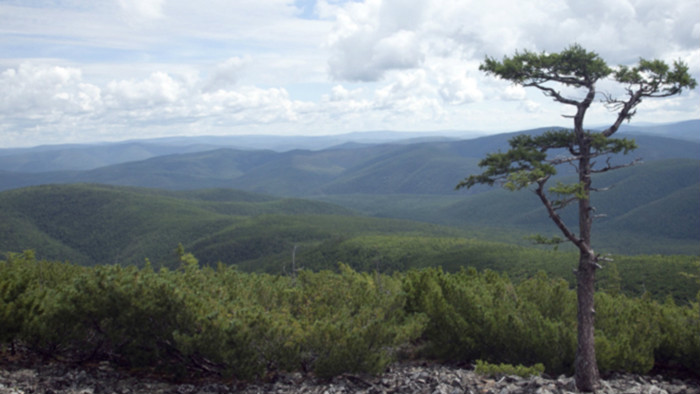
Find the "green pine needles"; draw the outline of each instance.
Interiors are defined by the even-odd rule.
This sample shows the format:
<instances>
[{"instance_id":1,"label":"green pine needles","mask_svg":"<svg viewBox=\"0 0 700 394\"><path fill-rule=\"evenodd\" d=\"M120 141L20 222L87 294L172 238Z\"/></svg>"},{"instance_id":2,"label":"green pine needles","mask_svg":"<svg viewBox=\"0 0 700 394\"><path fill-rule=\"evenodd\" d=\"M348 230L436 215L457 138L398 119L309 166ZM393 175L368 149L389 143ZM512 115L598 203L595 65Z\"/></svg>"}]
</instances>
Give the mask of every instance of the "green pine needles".
<instances>
[{"instance_id":1,"label":"green pine needles","mask_svg":"<svg viewBox=\"0 0 700 394\"><path fill-rule=\"evenodd\" d=\"M529 367L521 365L515 365L500 363L502 364L493 364L477 359L475 367L475 372L482 375L493 377L514 376L518 376L526 378L533 376L539 376L544 372L545 368L543 364L539 363Z\"/></svg>"},{"instance_id":2,"label":"green pine needles","mask_svg":"<svg viewBox=\"0 0 700 394\"><path fill-rule=\"evenodd\" d=\"M16 254L0 262L0 354L22 348L53 359L75 362L110 361L130 370L148 370L172 376L211 374L239 379L256 379L278 371L311 371L323 379L345 373L379 373L401 357L423 357L450 361L475 363L484 374L572 373L576 341L575 295L568 282L541 273L515 283L504 274L472 269L451 273L432 268L392 274L360 273L341 263L337 271L300 271L296 277L245 273L231 267L201 268L194 256L181 250L181 267L175 270L111 266L82 267L70 264L37 260L31 252ZM649 296L626 296L610 285L610 292L601 291L596 294L598 362L602 371L647 372L656 365L670 365L693 374L700 370L700 299L680 304L670 298L660 303Z\"/></svg>"}]
</instances>

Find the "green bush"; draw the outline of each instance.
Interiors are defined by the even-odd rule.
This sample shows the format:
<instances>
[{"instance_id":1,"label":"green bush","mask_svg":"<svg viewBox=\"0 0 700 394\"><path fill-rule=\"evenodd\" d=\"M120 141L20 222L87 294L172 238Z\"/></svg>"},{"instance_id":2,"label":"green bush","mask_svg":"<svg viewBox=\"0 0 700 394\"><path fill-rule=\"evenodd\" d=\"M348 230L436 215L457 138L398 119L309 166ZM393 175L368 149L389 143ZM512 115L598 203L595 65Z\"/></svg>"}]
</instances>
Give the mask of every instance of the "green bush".
<instances>
[{"instance_id":1,"label":"green bush","mask_svg":"<svg viewBox=\"0 0 700 394\"><path fill-rule=\"evenodd\" d=\"M697 301L687 306L679 306L670 298L658 308L655 318L658 322L659 330L662 334L660 342L654 354L657 365L662 368L677 369L682 369L689 373L700 376L700 291L697 296Z\"/></svg>"},{"instance_id":2,"label":"green bush","mask_svg":"<svg viewBox=\"0 0 700 394\"><path fill-rule=\"evenodd\" d=\"M514 376L518 376L526 378L532 376L539 376L544 372L545 368L543 364L539 363L529 367L521 365L514 366L510 364L491 364L477 359L475 366L475 372L479 374L491 377Z\"/></svg>"},{"instance_id":3,"label":"green bush","mask_svg":"<svg viewBox=\"0 0 700 394\"><path fill-rule=\"evenodd\" d=\"M340 275L325 271L317 273L303 271L298 280L298 286L293 290L294 298L290 305L306 334L303 345L309 363L318 376L328 377L345 372L357 372L380 373L395 357L397 347L418 337L423 330L424 320L423 315L407 315L404 308L405 298L399 277L358 273L347 266L340 264Z\"/></svg>"},{"instance_id":4,"label":"green bush","mask_svg":"<svg viewBox=\"0 0 700 394\"><path fill-rule=\"evenodd\" d=\"M209 268L199 268L195 259L190 255L185 255L182 272L172 274L185 299L185 308L193 312L193 325L188 329L180 328L173 334L177 349L198 369L213 370L226 376L247 379L262 376L268 369L287 368L293 369L298 363L298 342L294 319L278 302L279 293L285 286L280 287L268 276L242 274L232 268L221 265L216 270Z\"/></svg>"},{"instance_id":5,"label":"green bush","mask_svg":"<svg viewBox=\"0 0 700 394\"><path fill-rule=\"evenodd\" d=\"M571 369L575 347L575 332L567 300L572 297L564 282L548 280L542 275L521 285L520 289L514 287L508 278L489 271L478 273L474 270L463 271L455 274L447 274L439 270L430 269L421 271L412 271L407 274L405 285L408 296L408 311L425 313L430 318L423 337L427 342L426 355L444 359L468 361L479 359L491 362L500 362L531 365L540 362L544 363L550 372L565 372ZM546 295L548 291L559 298L548 298L548 302L537 304L538 295ZM554 303L561 304L561 310L556 312Z\"/></svg>"},{"instance_id":6,"label":"green bush","mask_svg":"<svg viewBox=\"0 0 700 394\"><path fill-rule=\"evenodd\" d=\"M4 261L0 261L0 343L9 343L13 345L18 341L25 341L31 337L32 329L39 329L42 333L35 337L36 341L42 341L55 335L52 327L47 327L42 318L46 311L57 304L57 290L69 284L74 277L87 271L87 269L64 263L58 263L36 260L33 252L27 251L22 254L12 254ZM64 324L70 326L71 322L65 320Z\"/></svg>"},{"instance_id":7,"label":"green bush","mask_svg":"<svg viewBox=\"0 0 700 394\"><path fill-rule=\"evenodd\" d=\"M600 371L626 371L636 373L646 373L654 367L654 349L659 346L661 334L656 316L658 304L652 301L648 295L641 298L630 298L618 295L614 296L599 292L595 296L596 308L596 354Z\"/></svg>"},{"instance_id":8,"label":"green bush","mask_svg":"<svg viewBox=\"0 0 700 394\"><path fill-rule=\"evenodd\" d=\"M180 292L165 274L158 274L149 269L123 268L116 266L99 266L76 275L71 282L49 290L48 295L42 298L37 312L26 326L23 336L26 341L42 352L77 360L108 358L135 368L156 366L170 369L173 365L167 365L175 351L173 333L176 329L191 326L193 318Z\"/></svg>"},{"instance_id":9,"label":"green bush","mask_svg":"<svg viewBox=\"0 0 700 394\"><path fill-rule=\"evenodd\" d=\"M515 285L507 276L488 271L465 270L452 274L431 268L390 275L361 273L341 264L338 271L300 271L291 276L244 273L225 265L201 268L194 256L180 249L178 269L154 271L148 264L143 268L111 266L84 267L36 260L31 252L12 255L0 263L0 344L20 344L45 356L72 361L110 360L130 368L146 368L173 374L192 373L213 373L239 379L253 379L275 371L312 371L323 379L344 373L380 373L407 348L425 357L475 363L486 374L505 372L508 365L542 365L551 374L572 372L576 341L576 296L565 281L538 274ZM700 369L700 301L678 305L671 297L661 304L649 296L629 297L619 292L596 294L597 357L601 371L648 372L653 366L680 369L697 374Z\"/></svg>"}]
</instances>

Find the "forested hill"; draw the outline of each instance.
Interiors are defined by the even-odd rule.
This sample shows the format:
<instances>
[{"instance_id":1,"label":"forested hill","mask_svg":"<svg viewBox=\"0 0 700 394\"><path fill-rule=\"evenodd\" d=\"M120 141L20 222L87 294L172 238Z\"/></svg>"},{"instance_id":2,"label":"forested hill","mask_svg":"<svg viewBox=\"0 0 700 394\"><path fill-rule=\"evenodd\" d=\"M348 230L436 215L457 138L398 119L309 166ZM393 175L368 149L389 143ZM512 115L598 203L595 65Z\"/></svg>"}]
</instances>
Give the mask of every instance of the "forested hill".
<instances>
[{"instance_id":1,"label":"forested hill","mask_svg":"<svg viewBox=\"0 0 700 394\"><path fill-rule=\"evenodd\" d=\"M248 237L242 232L229 232L232 220L260 214L288 215L300 209L303 214L326 215L319 233L338 235L343 228L385 226L357 216L392 218L451 226L481 239L524 244L524 237L535 232L557 235L535 196L526 191L511 193L495 188L482 187L456 192L453 187L467 175L479 172L478 163L485 154L507 148L507 141L518 132L464 140L435 137L431 140L353 140L330 148L323 145L342 140L300 140L303 145L320 149L260 150L211 147L222 139L201 140L196 144L167 140L145 148L138 143L97 146L92 157L85 146L55 147L0 151L0 190L5 190L0 201L2 251L41 247L54 258L78 261L139 261L148 256L160 256L179 241L197 247L214 259L227 255L216 246ZM650 128L626 128L621 137L634 137L640 147L629 155L615 158L623 162L642 157L642 164L594 177L594 187L612 189L593 197L598 213L605 215L594 223L597 249L617 253L700 254L700 142L693 141L689 128L700 125L700 120ZM62 170L72 160L96 163L93 155L107 155L103 162L153 156L144 160L129 161L87 170ZM58 187L54 185L81 183L156 188L161 190L106 188L95 186ZM291 234L304 232L291 225L282 236L284 245L298 241ZM229 189L214 193L225 201L201 201L212 192L202 189ZM139 245L119 241L126 233L139 235ZM314 223L311 219L297 215L290 221ZM25 186L54 184L53 186L14 190ZM98 239L94 234L113 234L109 240ZM50 218L49 230L38 227ZM565 220L573 220L573 214L564 212ZM94 203L103 197L112 202ZM58 235L82 235L74 239ZM541 133L546 128L524 132ZM324 226L333 221L331 232ZM59 203L72 201L73 205L63 206ZM278 234L269 235L270 240L278 239ZM355 223L345 221L352 216Z\"/></svg>"},{"instance_id":2,"label":"forested hill","mask_svg":"<svg viewBox=\"0 0 700 394\"><path fill-rule=\"evenodd\" d=\"M457 230L401 220L377 219L360 216L339 206L317 201L272 197L227 189L170 192L161 190L80 184L39 186L0 192L0 252L19 252L26 249L35 249L40 257L86 264L116 263L141 265L146 257L159 264L167 264L178 259L173 250L180 242L205 262L214 264L218 261L235 264L282 252L286 257L293 246L357 234L421 233L433 236L462 236Z\"/></svg>"},{"instance_id":3,"label":"forested hill","mask_svg":"<svg viewBox=\"0 0 700 394\"><path fill-rule=\"evenodd\" d=\"M155 269L161 267L178 268L181 262L176 250L179 243L206 265L235 265L242 270L280 274L292 272L292 266L313 270L335 269L340 261L361 271L393 272L432 266L455 272L468 267L504 272L517 281L530 277L540 271L572 281L576 255L565 250L555 253L550 250L479 239L480 233L413 221L362 216L339 206L315 201L278 198L227 189L187 191L170 191L98 185L78 184L39 186L0 193L0 250L4 253L33 249L38 257L87 265L101 264L144 265L147 258ZM615 266L601 271L599 285L603 288L617 284L627 293L634 294L650 291L653 296L663 298L670 295L679 300L690 300L697 294L698 287L693 278L683 276L681 272L691 273L698 268L697 258L692 256L658 256L615 256ZM509 236L501 229L502 239Z\"/></svg>"}]
</instances>

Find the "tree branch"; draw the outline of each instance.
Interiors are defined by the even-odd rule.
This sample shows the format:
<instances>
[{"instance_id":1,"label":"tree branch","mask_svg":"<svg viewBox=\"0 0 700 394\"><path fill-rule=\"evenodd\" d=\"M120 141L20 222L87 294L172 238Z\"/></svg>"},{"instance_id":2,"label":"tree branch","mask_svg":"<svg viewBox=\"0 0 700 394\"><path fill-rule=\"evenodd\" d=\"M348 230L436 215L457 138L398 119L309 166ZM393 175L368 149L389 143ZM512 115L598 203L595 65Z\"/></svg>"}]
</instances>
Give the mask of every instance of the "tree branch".
<instances>
[{"instance_id":1,"label":"tree branch","mask_svg":"<svg viewBox=\"0 0 700 394\"><path fill-rule=\"evenodd\" d=\"M565 224L560 216L556 211L548 197L545 195L544 186L548 178L537 181L538 186L535 192L538 196L545 207L550 217L566 238L580 248L583 248L582 240L575 235Z\"/></svg>"},{"instance_id":2,"label":"tree branch","mask_svg":"<svg viewBox=\"0 0 700 394\"><path fill-rule=\"evenodd\" d=\"M579 199L576 197L570 197L570 198L562 200L557 200L552 203L552 206L555 211L561 210L573 202L577 201Z\"/></svg>"},{"instance_id":3,"label":"tree branch","mask_svg":"<svg viewBox=\"0 0 700 394\"><path fill-rule=\"evenodd\" d=\"M633 166L643 162L642 159L638 158L629 163L617 165L613 165L610 163L610 159L609 157L606 161L606 167L599 169L591 169L592 174L593 173L602 173L610 171L619 169Z\"/></svg>"},{"instance_id":4,"label":"tree branch","mask_svg":"<svg viewBox=\"0 0 700 394\"><path fill-rule=\"evenodd\" d=\"M548 96L554 98L554 100L569 105L577 106L580 104L577 100L569 99L564 97L558 92L552 88L547 87L542 85L538 83L533 82L531 83L523 84L524 87L533 87L537 88L541 90Z\"/></svg>"},{"instance_id":5,"label":"tree branch","mask_svg":"<svg viewBox=\"0 0 700 394\"><path fill-rule=\"evenodd\" d=\"M637 113L634 109L641 101L642 93L642 89L640 89L635 92L628 90L629 98L627 101L614 100L609 95L606 100L608 105L612 105L612 108L621 108L614 123L608 128L601 133L606 137L609 137L616 132L625 120L629 120Z\"/></svg>"},{"instance_id":6,"label":"tree branch","mask_svg":"<svg viewBox=\"0 0 700 394\"><path fill-rule=\"evenodd\" d=\"M581 158L578 156L576 156L562 157L559 156L552 159L548 160L549 163L553 165L558 165L568 163L572 163L577 161Z\"/></svg>"}]
</instances>

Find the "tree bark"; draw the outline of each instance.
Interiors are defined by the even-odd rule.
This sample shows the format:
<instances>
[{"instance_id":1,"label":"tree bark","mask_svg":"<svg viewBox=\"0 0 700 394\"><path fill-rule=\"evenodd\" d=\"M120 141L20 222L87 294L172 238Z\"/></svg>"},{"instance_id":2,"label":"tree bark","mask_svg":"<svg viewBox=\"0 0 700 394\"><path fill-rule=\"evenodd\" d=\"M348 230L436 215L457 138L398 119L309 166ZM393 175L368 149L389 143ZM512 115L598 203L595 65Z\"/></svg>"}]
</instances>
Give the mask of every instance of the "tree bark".
<instances>
[{"instance_id":1,"label":"tree bark","mask_svg":"<svg viewBox=\"0 0 700 394\"><path fill-rule=\"evenodd\" d=\"M596 391L599 381L599 373L596 360L594 328L595 306L594 307L595 276L597 265L596 256L591 246L592 214L593 209L590 201L591 179L592 168L591 163L591 153L590 140L582 131L577 134L581 155L579 162L579 182L583 184L584 195L579 197L579 236L580 242L578 246L580 254L577 276L577 289L578 309L577 313L578 327L577 331L578 341L575 363L575 379L578 390L586 392Z\"/></svg>"},{"instance_id":2,"label":"tree bark","mask_svg":"<svg viewBox=\"0 0 700 394\"><path fill-rule=\"evenodd\" d=\"M596 360L594 329L594 318L595 314L594 305L595 265L594 256L589 255L582 252L580 256L579 267L577 275L578 321L578 343L575 364L575 380L578 390L586 392L590 392L595 390L598 384L599 376Z\"/></svg>"}]
</instances>

